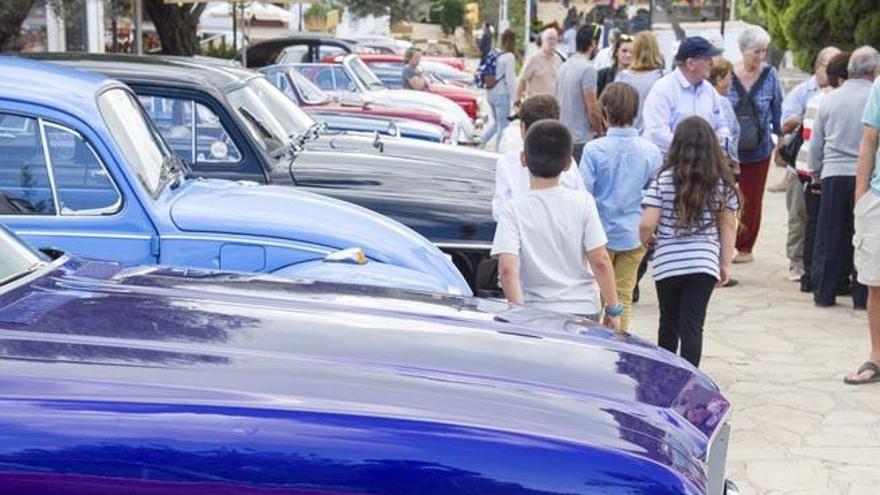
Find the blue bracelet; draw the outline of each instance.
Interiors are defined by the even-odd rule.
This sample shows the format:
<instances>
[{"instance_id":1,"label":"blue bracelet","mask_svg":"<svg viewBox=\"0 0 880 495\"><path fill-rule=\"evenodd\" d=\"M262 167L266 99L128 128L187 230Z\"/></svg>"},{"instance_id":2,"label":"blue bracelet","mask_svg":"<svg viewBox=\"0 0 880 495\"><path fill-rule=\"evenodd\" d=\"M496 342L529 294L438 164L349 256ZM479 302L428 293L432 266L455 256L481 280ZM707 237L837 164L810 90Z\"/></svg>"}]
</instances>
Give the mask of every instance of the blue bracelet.
<instances>
[{"instance_id":1,"label":"blue bracelet","mask_svg":"<svg viewBox=\"0 0 880 495\"><path fill-rule=\"evenodd\" d=\"M605 306L605 312L607 316L612 317L616 317L621 316L624 311L624 306L621 302L614 306Z\"/></svg>"}]
</instances>

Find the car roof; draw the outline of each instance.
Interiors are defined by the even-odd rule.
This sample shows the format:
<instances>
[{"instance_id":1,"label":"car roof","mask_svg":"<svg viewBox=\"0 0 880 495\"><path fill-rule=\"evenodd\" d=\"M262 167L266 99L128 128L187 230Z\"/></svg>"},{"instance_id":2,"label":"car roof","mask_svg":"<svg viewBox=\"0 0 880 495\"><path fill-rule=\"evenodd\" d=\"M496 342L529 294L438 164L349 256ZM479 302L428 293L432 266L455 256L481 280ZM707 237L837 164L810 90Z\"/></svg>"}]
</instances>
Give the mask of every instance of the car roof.
<instances>
[{"instance_id":1,"label":"car roof","mask_svg":"<svg viewBox=\"0 0 880 495\"><path fill-rule=\"evenodd\" d=\"M0 56L0 69L3 73L0 83L0 99L16 100L46 106L75 116L94 125L101 121L95 109L97 95L109 87L124 87L121 83L103 75L96 74L57 65L15 57Z\"/></svg>"},{"instance_id":2,"label":"car roof","mask_svg":"<svg viewBox=\"0 0 880 495\"><path fill-rule=\"evenodd\" d=\"M130 84L141 84L160 83L165 86L171 84L183 87L215 88L223 91L239 86L252 78L261 76L231 61L202 57L138 56L134 55L65 53L47 53L43 54L28 54L32 58L53 62L99 73L122 80Z\"/></svg>"}]
</instances>

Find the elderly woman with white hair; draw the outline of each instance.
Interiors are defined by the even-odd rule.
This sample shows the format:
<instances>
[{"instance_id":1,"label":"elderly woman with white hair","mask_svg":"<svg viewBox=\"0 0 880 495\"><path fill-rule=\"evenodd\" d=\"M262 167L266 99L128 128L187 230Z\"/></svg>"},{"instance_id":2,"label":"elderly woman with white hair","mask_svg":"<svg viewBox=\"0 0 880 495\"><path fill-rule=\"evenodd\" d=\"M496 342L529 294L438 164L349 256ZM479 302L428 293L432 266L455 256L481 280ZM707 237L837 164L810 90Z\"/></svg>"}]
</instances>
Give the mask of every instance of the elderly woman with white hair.
<instances>
[{"instance_id":1,"label":"elderly woman with white hair","mask_svg":"<svg viewBox=\"0 0 880 495\"><path fill-rule=\"evenodd\" d=\"M735 111L740 128L738 152L741 170L739 184L744 200L739 231L736 240L736 254L733 263L747 263L753 260L752 252L759 233L763 197L771 158L774 149L773 134L781 136L781 115L782 93L779 78L775 69L766 63L767 50L771 40L769 34L760 27L752 27L743 31L737 40L743 60L735 66L732 86L727 95Z\"/></svg>"}]
</instances>

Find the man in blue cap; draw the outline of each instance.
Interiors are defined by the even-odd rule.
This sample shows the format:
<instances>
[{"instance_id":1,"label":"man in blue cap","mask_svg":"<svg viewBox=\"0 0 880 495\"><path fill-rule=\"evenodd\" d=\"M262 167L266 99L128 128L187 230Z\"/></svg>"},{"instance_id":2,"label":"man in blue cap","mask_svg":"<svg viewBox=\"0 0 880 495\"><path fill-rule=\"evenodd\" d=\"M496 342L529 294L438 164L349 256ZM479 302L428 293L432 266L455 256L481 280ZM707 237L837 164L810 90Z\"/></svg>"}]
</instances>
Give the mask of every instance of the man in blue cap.
<instances>
[{"instance_id":1,"label":"man in blue cap","mask_svg":"<svg viewBox=\"0 0 880 495\"><path fill-rule=\"evenodd\" d=\"M721 144L724 149L730 134L722 107L722 98L708 81L714 58L722 52L703 37L696 36L685 38L681 43L675 57L676 70L657 81L646 98L643 110L644 131L643 136L656 144L664 154L668 151L676 127L679 122L693 115L701 116L713 126Z\"/></svg>"}]
</instances>

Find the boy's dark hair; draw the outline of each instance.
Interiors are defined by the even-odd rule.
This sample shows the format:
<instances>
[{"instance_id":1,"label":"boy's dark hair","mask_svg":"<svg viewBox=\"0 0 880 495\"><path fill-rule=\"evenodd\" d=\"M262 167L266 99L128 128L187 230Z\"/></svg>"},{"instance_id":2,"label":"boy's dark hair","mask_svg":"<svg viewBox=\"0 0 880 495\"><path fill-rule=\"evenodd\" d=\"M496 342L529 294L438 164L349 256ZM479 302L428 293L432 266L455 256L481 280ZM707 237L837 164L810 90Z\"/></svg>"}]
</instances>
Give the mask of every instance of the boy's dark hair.
<instances>
[{"instance_id":1,"label":"boy's dark hair","mask_svg":"<svg viewBox=\"0 0 880 495\"><path fill-rule=\"evenodd\" d=\"M542 119L530 126L525 138L524 145L525 156L528 169L533 176L543 178L553 178L559 176L565 168L571 162L572 148L572 137L568 129L559 120L549 119Z\"/></svg>"},{"instance_id":2,"label":"boy's dark hair","mask_svg":"<svg viewBox=\"0 0 880 495\"><path fill-rule=\"evenodd\" d=\"M575 37L576 51L581 53L585 52L590 48L591 44L597 41L601 35L601 26L594 23L588 23L578 29Z\"/></svg>"},{"instance_id":3,"label":"boy's dark hair","mask_svg":"<svg viewBox=\"0 0 880 495\"><path fill-rule=\"evenodd\" d=\"M545 95L538 95L527 98L520 106L519 112L519 118L527 130L537 121L545 119L551 119L558 120L560 115L560 107L557 99L551 95L543 94Z\"/></svg>"},{"instance_id":4,"label":"boy's dark hair","mask_svg":"<svg viewBox=\"0 0 880 495\"><path fill-rule=\"evenodd\" d=\"M639 107L639 94L635 88L625 83L617 82L612 82L605 87L599 99L599 108L608 124L615 127L624 127L632 125L638 113Z\"/></svg>"},{"instance_id":5,"label":"boy's dark hair","mask_svg":"<svg viewBox=\"0 0 880 495\"><path fill-rule=\"evenodd\" d=\"M826 66L826 71L828 78L829 85L833 88L839 87L848 77L848 63L852 52L841 52L830 59Z\"/></svg>"}]
</instances>

